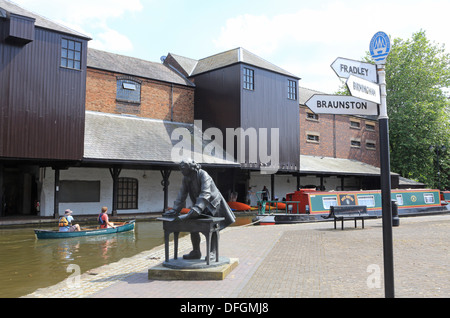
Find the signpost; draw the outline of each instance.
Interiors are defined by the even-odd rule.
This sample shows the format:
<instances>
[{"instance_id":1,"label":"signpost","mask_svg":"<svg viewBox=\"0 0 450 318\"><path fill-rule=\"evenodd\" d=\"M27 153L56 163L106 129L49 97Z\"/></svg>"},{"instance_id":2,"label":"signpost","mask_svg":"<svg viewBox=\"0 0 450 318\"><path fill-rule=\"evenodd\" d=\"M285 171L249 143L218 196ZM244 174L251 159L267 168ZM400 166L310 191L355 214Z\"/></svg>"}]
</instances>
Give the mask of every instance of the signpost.
<instances>
[{"instance_id":1,"label":"signpost","mask_svg":"<svg viewBox=\"0 0 450 318\"><path fill-rule=\"evenodd\" d=\"M350 75L347 80L346 83L351 95L359 98L373 102L379 104L381 103L380 93L380 89L379 85L363 79L355 76L354 75Z\"/></svg>"},{"instance_id":2,"label":"signpost","mask_svg":"<svg viewBox=\"0 0 450 318\"><path fill-rule=\"evenodd\" d=\"M383 32L378 32L373 37L370 43L370 52L372 57L377 64L381 99L379 121L380 158L381 174L380 183L381 181L382 209L383 245L384 267L384 273L385 297L390 298L394 298L394 275L393 252L392 225L391 183L390 172L389 137L388 119L386 100L386 86L384 65L390 50L390 41L388 36Z\"/></svg>"},{"instance_id":3,"label":"signpost","mask_svg":"<svg viewBox=\"0 0 450 318\"><path fill-rule=\"evenodd\" d=\"M386 86L384 66L390 50L390 38L383 32L377 32L370 41L370 53L376 65L342 58L338 58L330 65L338 77L347 79L346 84L352 96L315 94L305 103L313 112L325 114L358 115L377 115L379 109L379 118L380 161L381 171L380 177L382 200L383 253L384 257L384 273L385 297L394 298L394 276L393 253L392 226L391 182L390 173L389 134L386 100Z\"/></svg>"},{"instance_id":4,"label":"signpost","mask_svg":"<svg viewBox=\"0 0 450 318\"><path fill-rule=\"evenodd\" d=\"M324 95L316 94L311 97L305 104L315 113L320 114L329 114L352 115L378 115L378 105L375 103L359 99L351 96L339 95Z\"/></svg>"},{"instance_id":5,"label":"signpost","mask_svg":"<svg viewBox=\"0 0 450 318\"><path fill-rule=\"evenodd\" d=\"M347 78L351 75L354 75L358 77L369 81L377 84L377 79L376 66L373 64L343 58L339 56L331 65L331 67L335 72L338 77L343 78Z\"/></svg>"}]
</instances>

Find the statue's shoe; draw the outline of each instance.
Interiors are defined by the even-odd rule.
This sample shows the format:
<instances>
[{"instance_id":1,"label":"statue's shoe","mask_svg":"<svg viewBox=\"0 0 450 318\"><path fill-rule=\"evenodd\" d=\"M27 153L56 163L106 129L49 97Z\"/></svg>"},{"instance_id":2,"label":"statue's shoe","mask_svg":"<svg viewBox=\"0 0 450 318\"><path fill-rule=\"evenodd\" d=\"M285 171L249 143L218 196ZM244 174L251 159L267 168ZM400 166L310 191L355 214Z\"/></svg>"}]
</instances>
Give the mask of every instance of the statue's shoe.
<instances>
[{"instance_id":1,"label":"statue's shoe","mask_svg":"<svg viewBox=\"0 0 450 318\"><path fill-rule=\"evenodd\" d=\"M188 254L183 255L183 259L200 259L201 257L201 253L200 251L196 251L194 250L192 251Z\"/></svg>"}]
</instances>

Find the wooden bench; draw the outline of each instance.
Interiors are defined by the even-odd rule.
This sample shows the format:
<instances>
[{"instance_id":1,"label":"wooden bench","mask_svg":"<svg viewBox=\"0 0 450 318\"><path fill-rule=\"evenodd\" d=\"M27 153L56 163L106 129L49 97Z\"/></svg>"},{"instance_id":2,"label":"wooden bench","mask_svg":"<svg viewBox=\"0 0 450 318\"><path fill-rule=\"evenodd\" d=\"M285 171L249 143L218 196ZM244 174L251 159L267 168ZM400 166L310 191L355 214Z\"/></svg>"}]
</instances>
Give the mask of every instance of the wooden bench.
<instances>
[{"instance_id":1,"label":"wooden bench","mask_svg":"<svg viewBox=\"0 0 450 318\"><path fill-rule=\"evenodd\" d=\"M344 230L344 220L355 220L355 229L357 226L357 221L359 218L362 222L362 228L364 228L364 219L371 217L367 212L367 206L346 205L348 206L331 206L330 209L329 215L321 217L325 219L334 218L334 227L336 230L336 221L341 219L341 229Z\"/></svg>"}]
</instances>

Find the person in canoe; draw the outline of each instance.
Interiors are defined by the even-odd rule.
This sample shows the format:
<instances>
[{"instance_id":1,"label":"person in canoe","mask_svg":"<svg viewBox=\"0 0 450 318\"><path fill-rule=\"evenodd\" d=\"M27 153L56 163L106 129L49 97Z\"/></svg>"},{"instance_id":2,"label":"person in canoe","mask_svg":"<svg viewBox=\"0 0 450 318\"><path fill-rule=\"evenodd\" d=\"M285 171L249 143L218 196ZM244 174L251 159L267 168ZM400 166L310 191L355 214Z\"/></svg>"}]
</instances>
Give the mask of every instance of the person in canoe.
<instances>
[{"instance_id":1,"label":"person in canoe","mask_svg":"<svg viewBox=\"0 0 450 318\"><path fill-rule=\"evenodd\" d=\"M65 212L64 216L60 217L58 224L59 228L59 232L69 232L80 231L80 227L79 224L71 224L74 220L73 216L72 218L72 213L73 213L70 209L66 209Z\"/></svg>"},{"instance_id":2,"label":"person in canoe","mask_svg":"<svg viewBox=\"0 0 450 318\"><path fill-rule=\"evenodd\" d=\"M179 191L178 197L174 203L173 209L164 213L163 216L171 217L175 217L181 221L187 219L194 219L206 216L224 217L223 221L219 223L219 231L231 224L235 221L235 217L228 205L209 174L200 168L202 167L193 160L183 160L180 164L180 168L183 178L181 188ZM189 254L183 255L184 259L201 259L200 242L200 232L192 232L190 235L193 249ZM185 204L188 194L194 205L186 215L178 215ZM214 249L215 245L214 240L217 240L217 233L212 234L212 241L210 255L210 259L215 259L215 251Z\"/></svg>"},{"instance_id":3,"label":"person in canoe","mask_svg":"<svg viewBox=\"0 0 450 318\"><path fill-rule=\"evenodd\" d=\"M101 212L98 217L98 221L100 225L100 228L116 228L113 223L109 222L109 219L107 213L108 208L105 206L101 208Z\"/></svg>"}]
</instances>

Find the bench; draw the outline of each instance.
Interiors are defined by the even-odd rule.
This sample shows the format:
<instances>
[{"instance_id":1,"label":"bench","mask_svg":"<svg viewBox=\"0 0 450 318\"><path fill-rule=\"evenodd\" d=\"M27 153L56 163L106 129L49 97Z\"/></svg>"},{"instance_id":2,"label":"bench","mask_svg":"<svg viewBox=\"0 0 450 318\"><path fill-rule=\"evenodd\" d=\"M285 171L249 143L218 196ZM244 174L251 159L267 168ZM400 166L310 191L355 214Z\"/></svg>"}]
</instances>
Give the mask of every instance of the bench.
<instances>
[{"instance_id":1,"label":"bench","mask_svg":"<svg viewBox=\"0 0 450 318\"><path fill-rule=\"evenodd\" d=\"M166 218L162 217L156 219L163 221L163 225L165 246L165 262L169 262L169 239L170 233L174 233L174 259L178 259L178 238L180 232L200 232L206 237L206 248L207 254L206 261L207 265L210 265L210 260L211 238L213 233L216 233L217 239L215 242L216 257L215 261L219 263L219 223L225 219L222 217L216 217L192 219L180 221L173 218Z\"/></svg>"},{"instance_id":2,"label":"bench","mask_svg":"<svg viewBox=\"0 0 450 318\"><path fill-rule=\"evenodd\" d=\"M367 206L346 205L348 206L331 206L330 209L329 215L321 217L325 219L334 218L334 227L336 230L336 221L341 219L341 229L344 230L344 220L355 220L355 229L357 226L357 221L359 218L362 222L362 228L364 228L364 219L371 217L367 212Z\"/></svg>"}]
</instances>

